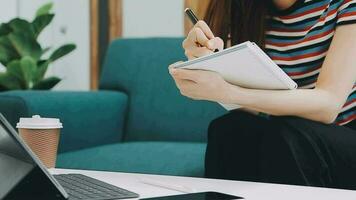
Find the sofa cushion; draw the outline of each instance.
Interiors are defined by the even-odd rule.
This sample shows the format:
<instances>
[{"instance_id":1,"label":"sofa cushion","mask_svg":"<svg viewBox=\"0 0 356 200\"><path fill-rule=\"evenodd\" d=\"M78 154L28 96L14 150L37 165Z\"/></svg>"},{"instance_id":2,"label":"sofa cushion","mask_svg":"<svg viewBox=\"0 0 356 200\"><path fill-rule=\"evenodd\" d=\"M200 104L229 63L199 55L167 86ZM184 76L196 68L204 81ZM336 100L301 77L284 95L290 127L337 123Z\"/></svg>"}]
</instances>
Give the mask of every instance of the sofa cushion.
<instances>
[{"instance_id":1,"label":"sofa cushion","mask_svg":"<svg viewBox=\"0 0 356 200\"><path fill-rule=\"evenodd\" d=\"M57 161L57 168L85 169L90 170L112 171L121 172L143 173L169 175L184 176L202 177L204 173L204 158L206 145L202 143L184 143L162 142L130 142L128 143L122 143L87 149L68 153L60 154Z\"/></svg>"},{"instance_id":2,"label":"sofa cushion","mask_svg":"<svg viewBox=\"0 0 356 200\"><path fill-rule=\"evenodd\" d=\"M83 92L42 91L12 91L0 93L0 110L11 123L14 127L20 117L30 117L33 115L40 115L43 117L52 117L59 118L63 124L63 128L61 131L61 140L59 150L60 153L107 144L120 142L123 138L123 134L126 115L127 103L128 98L126 94L115 91Z\"/></svg>"},{"instance_id":3,"label":"sofa cushion","mask_svg":"<svg viewBox=\"0 0 356 200\"><path fill-rule=\"evenodd\" d=\"M177 61L185 59L181 46L182 38L158 38L156 39L126 39L114 41L110 46L102 73L100 88L108 90L121 90L127 93L129 97L128 117L126 127L126 140L131 141L178 141L201 142L206 141L206 136L207 128L211 120L226 112L218 104L202 101L194 101L182 96L177 88L168 72L168 66Z\"/></svg>"}]
</instances>

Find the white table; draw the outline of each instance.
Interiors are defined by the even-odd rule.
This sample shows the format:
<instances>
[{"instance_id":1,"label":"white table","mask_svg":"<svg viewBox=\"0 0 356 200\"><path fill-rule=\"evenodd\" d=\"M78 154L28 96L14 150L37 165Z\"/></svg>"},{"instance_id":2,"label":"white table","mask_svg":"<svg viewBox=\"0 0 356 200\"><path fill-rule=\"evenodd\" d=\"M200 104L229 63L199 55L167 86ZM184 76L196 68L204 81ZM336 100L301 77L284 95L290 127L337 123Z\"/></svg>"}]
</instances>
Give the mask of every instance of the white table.
<instances>
[{"instance_id":1,"label":"white table","mask_svg":"<svg viewBox=\"0 0 356 200\"><path fill-rule=\"evenodd\" d=\"M211 191L221 192L243 197L248 200L298 200L302 199L323 200L356 200L356 191L330 189L307 187L260 183L233 181L218 180L195 178L166 176L124 173L104 172L92 171L74 170L56 169L51 170L51 174L80 173L126 189L140 194L141 198L181 194L180 192L157 187L142 183L142 180L153 180L166 183L188 187L198 192Z\"/></svg>"}]
</instances>

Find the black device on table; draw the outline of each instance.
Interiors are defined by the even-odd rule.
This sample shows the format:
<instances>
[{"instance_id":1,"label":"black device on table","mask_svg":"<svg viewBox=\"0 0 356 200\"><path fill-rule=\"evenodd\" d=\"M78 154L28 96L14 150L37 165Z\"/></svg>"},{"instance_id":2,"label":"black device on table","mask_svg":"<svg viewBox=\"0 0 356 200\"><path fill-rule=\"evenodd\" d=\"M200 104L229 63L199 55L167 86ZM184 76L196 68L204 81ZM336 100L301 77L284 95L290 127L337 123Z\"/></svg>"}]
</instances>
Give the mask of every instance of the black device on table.
<instances>
[{"instance_id":1,"label":"black device on table","mask_svg":"<svg viewBox=\"0 0 356 200\"><path fill-rule=\"evenodd\" d=\"M79 199L88 200L108 200L121 199L136 198L140 195L126 190L80 174L69 174L52 176L41 162L37 158L29 148L20 138L17 133L7 121L0 113L0 195L0 199L7 200L75 200Z\"/></svg>"},{"instance_id":2,"label":"black device on table","mask_svg":"<svg viewBox=\"0 0 356 200\"><path fill-rule=\"evenodd\" d=\"M224 194L215 192L206 192L202 193L199 193L187 194L171 196L163 197L152 198L142 199L143 200L231 200L242 199L244 198L240 197Z\"/></svg>"}]
</instances>

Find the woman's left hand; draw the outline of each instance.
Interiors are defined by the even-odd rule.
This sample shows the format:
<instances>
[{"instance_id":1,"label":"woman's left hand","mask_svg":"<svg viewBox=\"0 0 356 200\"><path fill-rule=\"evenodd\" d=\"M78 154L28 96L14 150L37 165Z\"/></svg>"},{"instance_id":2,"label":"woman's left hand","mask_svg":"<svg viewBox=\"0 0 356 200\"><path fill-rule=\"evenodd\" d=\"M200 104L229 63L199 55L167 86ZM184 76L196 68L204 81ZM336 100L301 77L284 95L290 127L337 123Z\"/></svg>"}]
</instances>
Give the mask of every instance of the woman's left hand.
<instances>
[{"instance_id":1,"label":"woman's left hand","mask_svg":"<svg viewBox=\"0 0 356 200\"><path fill-rule=\"evenodd\" d=\"M169 66L169 71L173 78L182 95L191 98L195 100L205 100L223 103L231 103L231 93L232 85L226 82L218 73L209 71L198 70L194 70L176 69Z\"/></svg>"}]
</instances>

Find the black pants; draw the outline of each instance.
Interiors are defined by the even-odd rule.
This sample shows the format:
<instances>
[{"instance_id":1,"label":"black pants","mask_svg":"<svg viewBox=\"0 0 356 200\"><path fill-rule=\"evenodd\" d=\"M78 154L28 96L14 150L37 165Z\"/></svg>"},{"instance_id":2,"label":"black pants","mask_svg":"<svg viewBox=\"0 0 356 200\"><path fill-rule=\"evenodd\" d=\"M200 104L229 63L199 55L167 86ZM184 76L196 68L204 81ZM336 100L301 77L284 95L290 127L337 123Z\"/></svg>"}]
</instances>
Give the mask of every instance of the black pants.
<instances>
[{"instance_id":1,"label":"black pants","mask_svg":"<svg viewBox=\"0 0 356 200\"><path fill-rule=\"evenodd\" d=\"M356 134L355 127L345 127L334 125L328 125L296 117L277 117L265 118L240 111L234 111L213 121L209 128L208 144L206 154L206 178L212 178L277 183L338 188L351 189L356 189Z\"/></svg>"}]
</instances>

